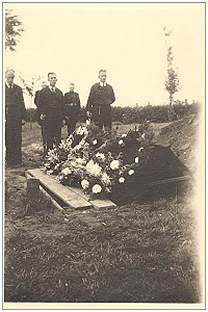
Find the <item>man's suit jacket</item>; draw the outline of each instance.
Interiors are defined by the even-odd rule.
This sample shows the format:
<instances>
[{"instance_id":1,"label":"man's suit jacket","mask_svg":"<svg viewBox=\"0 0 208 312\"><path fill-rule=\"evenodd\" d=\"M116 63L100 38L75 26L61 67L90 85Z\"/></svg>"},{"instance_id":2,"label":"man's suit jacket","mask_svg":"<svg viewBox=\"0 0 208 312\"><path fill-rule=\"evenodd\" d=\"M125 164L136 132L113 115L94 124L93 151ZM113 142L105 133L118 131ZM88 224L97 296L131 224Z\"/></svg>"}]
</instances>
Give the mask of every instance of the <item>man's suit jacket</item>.
<instances>
[{"instance_id":1,"label":"man's suit jacket","mask_svg":"<svg viewBox=\"0 0 208 312\"><path fill-rule=\"evenodd\" d=\"M94 117L96 118L100 113L101 110L105 115L105 111L108 115L110 112L110 105L115 101L115 97L113 89L109 84L104 85L106 86L101 86L100 83L95 83L91 88L86 107L87 110L92 112Z\"/></svg>"},{"instance_id":2,"label":"man's suit jacket","mask_svg":"<svg viewBox=\"0 0 208 312\"><path fill-rule=\"evenodd\" d=\"M39 95L41 90L38 90L35 92L34 103L36 105L37 109L37 113L36 118L39 125L42 125L42 121L40 119L40 114L41 116L39 109Z\"/></svg>"},{"instance_id":3,"label":"man's suit jacket","mask_svg":"<svg viewBox=\"0 0 208 312\"><path fill-rule=\"evenodd\" d=\"M41 90L38 90L35 92L34 103L38 109L39 101L39 94Z\"/></svg>"},{"instance_id":4,"label":"man's suit jacket","mask_svg":"<svg viewBox=\"0 0 208 312\"><path fill-rule=\"evenodd\" d=\"M68 118L73 119L77 119L81 108L79 94L77 92L69 91L71 92L67 92L64 96L64 98L65 114Z\"/></svg>"},{"instance_id":5,"label":"man's suit jacket","mask_svg":"<svg viewBox=\"0 0 208 312\"><path fill-rule=\"evenodd\" d=\"M50 123L51 124L60 124L61 126L64 116L64 106L63 95L61 91L57 88L55 88L55 92L52 92L50 88L47 85L47 87L39 91L38 96L38 105L39 113L41 114L45 114L46 116L46 122Z\"/></svg>"},{"instance_id":6,"label":"man's suit jacket","mask_svg":"<svg viewBox=\"0 0 208 312\"><path fill-rule=\"evenodd\" d=\"M5 112L6 122L11 122L11 126L13 124L21 124L23 119L26 119L26 110L24 101L22 88L15 84L14 83L12 88L9 88L6 83L5 86Z\"/></svg>"}]
</instances>

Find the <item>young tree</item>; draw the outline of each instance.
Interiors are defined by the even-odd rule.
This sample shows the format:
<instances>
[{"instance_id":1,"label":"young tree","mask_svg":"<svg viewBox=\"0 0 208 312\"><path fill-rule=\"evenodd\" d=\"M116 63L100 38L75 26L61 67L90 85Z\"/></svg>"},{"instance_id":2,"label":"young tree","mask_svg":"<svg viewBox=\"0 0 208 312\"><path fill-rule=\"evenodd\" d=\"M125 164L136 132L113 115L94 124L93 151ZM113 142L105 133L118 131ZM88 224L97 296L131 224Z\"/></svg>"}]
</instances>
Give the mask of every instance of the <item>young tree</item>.
<instances>
[{"instance_id":1,"label":"young tree","mask_svg":"<svg viewBox=\"0 0 208 312\"><path fill-rule=\"evenodd\" d=\"M173 66L173 55L172 48L171 45L168 49L167 58L168 67L167 70L168 76L166 81L165 82L165 87L169 94L169 104L171 107L173 100L173 96L179 89L179 82L178 75L176 71Z\"/></svg>"},{"instance_id":2,"label":"young tree","mask_svg":"<svg viewBox=\"0 0 208 312\"><path fill-rule=\"evenodd\" d=\"M17 16L12 14L12 11L8 10L6 10L5 13L5 48L10 50L11 51L15 51L18 40L17 37L21 36L21 32L25 31L24 30L22 27L22 23L18 18Z\"/></svg>"}]
</instances>

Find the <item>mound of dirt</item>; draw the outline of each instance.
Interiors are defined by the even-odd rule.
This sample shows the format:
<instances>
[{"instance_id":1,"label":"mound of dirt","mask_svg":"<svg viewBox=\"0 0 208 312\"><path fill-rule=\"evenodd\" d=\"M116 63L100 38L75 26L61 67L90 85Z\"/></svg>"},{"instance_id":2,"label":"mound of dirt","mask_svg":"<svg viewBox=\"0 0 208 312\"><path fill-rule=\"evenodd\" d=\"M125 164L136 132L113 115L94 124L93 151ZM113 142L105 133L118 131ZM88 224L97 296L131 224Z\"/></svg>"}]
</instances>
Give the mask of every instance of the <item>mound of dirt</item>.
<instances>
[{"instance_id":1,"label":"mound of dirt","mask_svg":"<svg viewBox=\"0 0 208 312\"><path fill-rule=\"evenodd\" d=\"M150 184L164 179L175 178L188 175L189 171L180 159L173 153L169 147L158 145L153 145L148 148L149 150L148 154L148 159L141 168L135 171L135 178L134 182L128 182L121 186L119 184L115 186L112 193L111 198L116 203L121 205L128 202L131 202L133 198L138 198L149 189ZM174 188L169 190L170 193L176 192ZM151 193L147 195L150 197Z\"/></svg>"},{"instance_id":2,"label":"mound of dirt","mask_svg":"<svg viewBox=\"0 0 208 312\"><path fill-rule=\"evenodd\" d=\"M171 123L165 127L161 129L161 131L157 138L157 143L165 146L169 146L171 149L188 168L193 172L196 166L195 158L195 154L196 149L195 149L197 138L199 123L199 115L191 115L179 120Z\"/></svg>"}]
</instances>

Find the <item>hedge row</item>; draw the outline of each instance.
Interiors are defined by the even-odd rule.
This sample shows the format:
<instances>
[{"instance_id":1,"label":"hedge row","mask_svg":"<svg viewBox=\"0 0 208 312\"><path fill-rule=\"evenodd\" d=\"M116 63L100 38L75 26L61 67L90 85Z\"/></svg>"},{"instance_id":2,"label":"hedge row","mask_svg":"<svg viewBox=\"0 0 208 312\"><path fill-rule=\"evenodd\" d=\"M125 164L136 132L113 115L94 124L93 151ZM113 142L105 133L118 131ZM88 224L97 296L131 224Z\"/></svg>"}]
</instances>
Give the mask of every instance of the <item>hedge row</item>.
<instances>
[{"instance_id":1,"label":"hedge row","mask_svg":"<svg viewBox=\"0 0 208 312\"><path fill-rule=\"evenodd\" d=\"M172 120L180 119L190 114L194 114L199 112L200 105L196 101L191 104L183 103L178 101L174 103L170 110L170 105L162 105L154 106L150 105L142 106L133 106L135 107L126 106L124 107L112 106L112 117L114 122L119 122L124 124L135 123L142 123L146 120L149 120L151 122L159 122L157 123L166 122ZM33 121L31 122L37 121L37 113L36 109L27 109L27 121ZM86 119L86 109L82 107L79 120L83 123Z\"/></svg>"},{"instance_id":2,"label":"hedge row","mask_svg":"<svg viewBox=\"0 0 208 312\"><path fill-rule=\"evenodd\" d=\"M170 110L170 105L162 105L154 106L150 105L133 107L114 107L112 113L113 117L113 121L118 121L124 123L142 123L146 120L153 122L159 122L157 123L167 122L167 121L180 119L190 114L194 114L199 112L199 107L200 107L199 103L193 102L195 103L189 104L175 103Z\"/></svg>"}]
</instances>

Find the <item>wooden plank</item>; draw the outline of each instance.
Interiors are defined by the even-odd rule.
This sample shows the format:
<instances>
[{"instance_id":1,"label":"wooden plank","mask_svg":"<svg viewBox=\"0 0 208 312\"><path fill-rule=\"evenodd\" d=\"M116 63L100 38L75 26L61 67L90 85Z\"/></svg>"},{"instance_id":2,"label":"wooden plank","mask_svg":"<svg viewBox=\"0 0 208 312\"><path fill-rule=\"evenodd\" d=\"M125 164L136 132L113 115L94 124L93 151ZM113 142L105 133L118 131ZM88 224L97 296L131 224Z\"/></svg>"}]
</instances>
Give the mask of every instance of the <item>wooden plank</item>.
<instances>
[{"instance_id":1,"label":"wooden plank","mask_svg":"<svg viewBox=\"0 0 208 312\"><path fill-rule=\"evenodd\" d=\"M96 208L110 208L117 207L117 205L115 203L108 199L99 199L91 200L89 195L85 194L80 188L76 187L62 186L64 187L70 191L72 191L79 196L78 197L78 198L82 198L86 201L90 202L91 206L95 207ZM48 176L52 179L57 183L57 182L54 177L50 176ZM40 169L37 170L39 170L45 175L44 171ZM29 174L32 174L31 170L30 169ZM59 182L58 184L60 185Z\"/></svg>"},{"instance_id":2,"label":"wooden plank","mask_svg":"<svg viewBox=\"0 0 208 312\"><path fill-rule=\"evenodd\" d=\"M102 209L109 208L114 208L118 206L110 200L106 199L105 200L101 199L93 199L95 200L91 200L90 203L96 208Z\"/></svg>"},{"instance_id":3,"label":"wooden plank","mask_svg":"<svg viewBox=\"0 0 208 312\"><path fill-rule=\"evenodd\" d=\"M80 209L87 209L92 207L92 204L84 199L74 192L69 188L64 186L57 181L56 180L56 179L51 176L47 175L40 169L30 169L32 170L28 170L28 173L34 177L40 180L40 184L44 187L44 189L48 190L53 193L68 206L69 206L76 209L82 208Z\"/></svg>"},{"instance_id":4,"label":"wooden plank","mask_svg":"<svg viewBox=\"0 0 208 312\"><path fill-rule=\"evenodd\" d=\"M68 188L78 195L79 196L80 196L86 200L86 201L90 201L90 196L84 193L80 188L76 187L67 186L67 188Z\"/></svg>"},{"instance_id":5,"label":"wooden plank","mask_svg":"<svg viewBox=\"0 0 208 312\"><path fill-rule=\"evenodd\" d=\"M52 197L53 196L50 196L46 190L41 186L40 187L39 186L40 190L42 193L52 204L54 206L59 210L63 212L64 210L64 208L59 205Z\"/></svg>"},{"instance_id":6,"label":"wooden plank","mask_svg":"<svg viewBox=\"0 0 208 312\"><path fill-rule=\"evenodd\" d=\"M25 176L27 180L28 179L32 177L33 177L29 172L27 169L25 172Z\"/></svg>"},{"instance_id":7,"label":"wooden plank","mask_svg":"<svg viewBox=\"0 0 208 312\"><path fill-rule=\"evenodd\" d=\"M118 206L110 200L108 199L90 199L90 196L86 194L84 194L82 190L78 188L74 187L69 187L69 188L80 196L84 198L84 199L88 201L96 208L114 208Z\"/></svg>"}]
</instances>

